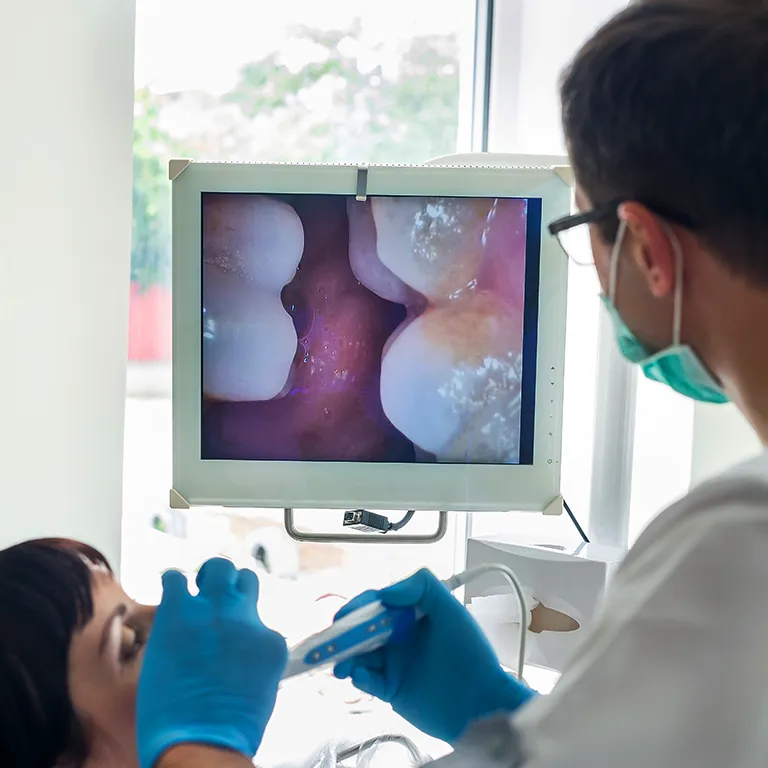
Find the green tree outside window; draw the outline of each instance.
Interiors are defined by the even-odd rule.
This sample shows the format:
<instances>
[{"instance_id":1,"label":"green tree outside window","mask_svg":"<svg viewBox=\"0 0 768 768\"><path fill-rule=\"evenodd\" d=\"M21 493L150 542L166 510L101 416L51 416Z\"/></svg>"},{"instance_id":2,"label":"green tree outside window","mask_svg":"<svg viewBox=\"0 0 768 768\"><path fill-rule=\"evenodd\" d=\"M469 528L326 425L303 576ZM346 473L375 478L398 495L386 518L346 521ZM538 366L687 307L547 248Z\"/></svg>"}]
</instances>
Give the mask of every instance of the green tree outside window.
<instances>
[{"instance_id":1,"label":"green tree outside window","mask_svg":"<svg viewBox=\"0 0 768 768\"><path fill-rule=\"evenodd\" d=\"M172 157L249 161L415 163L456 151L458 127L460 46L456 35L426 35L392 45L366 48L360 42L361 25L357 21L347 29L327 31L302 27L295 30L295 37L315 52L312 60L297 69L289 67L279 51L242 67L235 87L221 96L200 92L156 94L146 87L137 91L134 135L133 232L131 279L143 288L170 285L170 187L167 177L167 161Z\"/></svg>"}]
</instances>

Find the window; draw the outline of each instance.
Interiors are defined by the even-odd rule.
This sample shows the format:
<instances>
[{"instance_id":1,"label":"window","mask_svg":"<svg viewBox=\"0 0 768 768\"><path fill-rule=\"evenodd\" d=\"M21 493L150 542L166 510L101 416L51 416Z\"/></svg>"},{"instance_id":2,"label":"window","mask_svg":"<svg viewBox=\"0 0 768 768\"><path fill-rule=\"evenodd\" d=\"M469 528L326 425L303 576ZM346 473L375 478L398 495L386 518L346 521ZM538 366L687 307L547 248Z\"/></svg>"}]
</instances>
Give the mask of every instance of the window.
<instances>
[{"instance_id":1,"label":"window","mask_svg":"<svg viewBox=\"0 0 768 768\"><path fill-rule=\"evenodd\" d=\"M265 13L262 5L235 0L216 6L165 0L156 3L140 0L137 11L133 249L131 277L130 361L143 364L141 373L134 367L135 391L162 390L163 382L155 364L168 361L170 354L169 185L167 181L167 160L172 157L192 157L199 160L319 162L419 162L468 147L472 102L474 4L470 0L364 5L348 0L327 5L301 0L289 0ZM409 19L406 32L401 32L397 5ZM168 40L173 40L173 55L169 55Z\"/></svg>"},{"instance_id":2,"label":"window","mask_svg":"<svg viewBox=\"0 0 768 768\"><path fill-rule=\"evenodd\" d=\"M159 574L168 567L180 567L192 576L205 558L220 553L262 572L261 610L266 621L295 642L326 626L342 603L364 589L392 582L425 565L447 576L463 561L463 537L455 535L463 516L453 517L447 537L434 546L297 544L284 533L281 510L237 510L194 509L189 515L168 509L171 474L170 328L170 205L167 163L171 157L224 160L415 163L469 148L474 75L475 7L474 0L394 0L384 5L341 0L328 5L307 0L285 0L268 8L248 0L225 0L217 4L176 0L139 0L137 11L133 245L131 271L130 330L124 483L123 581L137 599L153 602L160 598ZM259 757L266 764L300 760L329 739L361 740L387 732L405 733L433 755L444 749L417 733L387 709L323 672L286 683ZM299 529L339 531L341 514L337 510L296 511ZM408 532L424 533L436 528L437 517L425 512L409 524Z\"/></svg>"}]
</instances>

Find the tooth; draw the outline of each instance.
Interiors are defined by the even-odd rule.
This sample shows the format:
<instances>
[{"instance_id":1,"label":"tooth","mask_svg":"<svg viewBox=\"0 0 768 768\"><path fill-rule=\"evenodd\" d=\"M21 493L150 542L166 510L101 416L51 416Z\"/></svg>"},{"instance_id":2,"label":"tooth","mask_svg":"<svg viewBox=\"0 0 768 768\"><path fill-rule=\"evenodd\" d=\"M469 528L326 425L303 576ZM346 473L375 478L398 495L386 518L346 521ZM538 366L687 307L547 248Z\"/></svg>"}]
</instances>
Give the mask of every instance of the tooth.
<instances>
[{"instance_id":1,"label":"tooth","mask_svg":"<svg viewBox=\"0 0 768 768\"><path fill-rule=\"evenodd\" d=\"M349 258L352 271L357 280L364 286L386 300L408 306L424 302L423 298L396 275L380 260L377 251L377 233L370 201L362 202L350 198L347 204L349 227Z\"/></svg>"},{"instance_id":2,"label":"tooth","mask_svg":"<svg viewBox=\"0 0 768 768\"><path fill-rule=\"evenodd\" d=\"M205 394L212 399L231 401L259 401L271 399L284 392L297 349L297 336L291 317L284 309L279 295L253 286L238 276L206 264L204 268L204 291L203 386Z\"/></svg>"},{"instance_id":3,"label":"tooth","mask_svg":"<svg viewBox=\"0 0 768 768\"><path fill-rule=\"evenodd\" d=\"M234 272L256 284L279 291L293 279L304 249L304 230L299 216L290 205L261 195L209 194L204 199L204 239L203 256L205 263L229 272Z\"/></svg>"},{"instance_id":4,"label":"tooth","mask_svg":"<svg viewBox=\"0 0 768 768\"><path fill-rule=\"evenodd\" d=\"M304 249L304 235L301 221L291 206L259 195L206 195L204 202L203 295L204 317L203 362L203 385L205 394L210 398L229 401L256 401L272 399L287 392L291 368L297 349L297 335L291 318L282 305L280 292L295 276Z\"/></svg>"},{"instance_id":5,"label":"tooth","mask_svg":"<svg viewBox=\"0 0 768 768\"><path fill-rule=\"evenodd\" d=\"M437 462L513 463L519 460L520 405L522 361L522 316L516 308L490 292L479 292L430 308L400 331L383 355L380 387L382 406L391 423L420 449L435 455Z\"/></svg>"},{"instance_id":6,"label":"tooth","mask_svg":"<svg viewBox=\"0 0 768 768\"><path fill-rule=\"evenodd\" d=\"M406 284L432 301L445 298L473 284L477 277L484 254L484 233L494 200L482 198L465 199L457 198L374 197L370 202L376 227L378 256L384 266Z\"/></svg>"}]
</instances>

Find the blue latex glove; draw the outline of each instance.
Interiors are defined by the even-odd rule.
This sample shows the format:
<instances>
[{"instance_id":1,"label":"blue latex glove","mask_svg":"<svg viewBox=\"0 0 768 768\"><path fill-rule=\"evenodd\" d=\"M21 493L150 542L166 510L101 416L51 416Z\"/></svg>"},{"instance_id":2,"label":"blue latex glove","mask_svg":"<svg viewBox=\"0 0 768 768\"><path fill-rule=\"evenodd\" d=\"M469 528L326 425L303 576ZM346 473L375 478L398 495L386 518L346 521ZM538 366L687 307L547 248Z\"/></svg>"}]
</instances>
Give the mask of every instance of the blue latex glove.
<instances>
[{"instance_id":1,"label":"blue latex glove","mask_svg":"<svg viewBox=\"0 0 768 768\"><path fill-rule=\"evenodd\" d=\"M140 768L153 768L162 753L172 746L181 743L196 743L231 749L251 758L255 755L274 707L279 683L287 661L286 640L262 624L257 609L259 586L257 575L249 570L238 570L228 561L216 558L205 563L197 575L198 596L189 595L186 577L177 571L169 571L163 575L163 594L146 647L137 691L137 733Z\"/></svg>"},{"instance_id":2,"label":"blue latex glove","mask_svg":"<svg viewBox=\"0 0 768 768\"><path fill-rule=\"evenodd\" d=\"M379 592L367 592L354 599L337 614L336 619L377 598L390 607L417 607L424 615L405 636L392 638L383 648L339 663L333 673L340 678L350 677L357 688L390 704L397 713L424 732L449 743L455 743L472 722L495 713L512 712L534 696L535 692L505 672L484 633L469 613L431 572L423 570L405 580Z\"/></svg>"}]
</instances>

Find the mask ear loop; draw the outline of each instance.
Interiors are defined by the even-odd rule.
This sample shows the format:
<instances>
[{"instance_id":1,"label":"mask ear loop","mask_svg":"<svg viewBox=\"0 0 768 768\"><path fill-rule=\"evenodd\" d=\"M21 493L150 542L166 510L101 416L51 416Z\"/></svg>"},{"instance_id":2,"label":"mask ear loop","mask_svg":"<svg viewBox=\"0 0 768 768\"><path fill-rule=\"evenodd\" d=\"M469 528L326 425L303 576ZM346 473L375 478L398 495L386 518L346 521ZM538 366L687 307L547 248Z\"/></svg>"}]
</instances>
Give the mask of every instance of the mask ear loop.
<instances>
[{"instance_id":1,"label":"mask ear loop","mask_svg":"<svg viewBox=\"0 0 768 768\"><path fill-rule=\"evenodd\" d=\"M683 292L683 260L682 249L679 240L676 235L668 225L664 225L664 229L669 239L675 258L675 276L676 281L674 291L673 326L673 346L679 346L681 338L682 314Z\"/></svg>"},{"instance_id":2,"label":"mask ear loop","mask_svg":"<svg viewBox=\"0 0 768 768\"><path fill-rule=\"evenodd\" d=\"M625 235L628 224L626 220L621 220L619 226L615 243L612 251L609 275L609 291L608 298L615 308L615 302L617 283L619 258Z\"/></svg>"}]
</instances>

